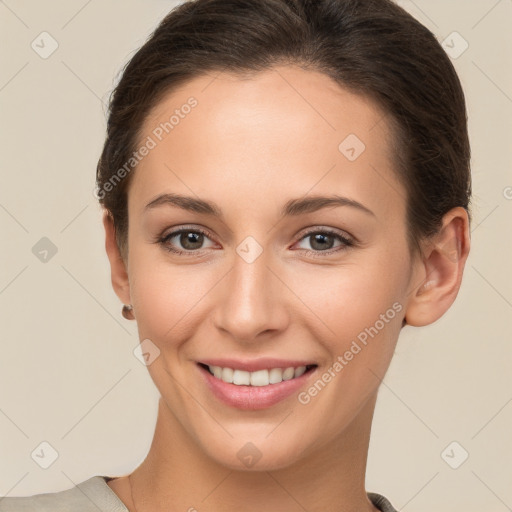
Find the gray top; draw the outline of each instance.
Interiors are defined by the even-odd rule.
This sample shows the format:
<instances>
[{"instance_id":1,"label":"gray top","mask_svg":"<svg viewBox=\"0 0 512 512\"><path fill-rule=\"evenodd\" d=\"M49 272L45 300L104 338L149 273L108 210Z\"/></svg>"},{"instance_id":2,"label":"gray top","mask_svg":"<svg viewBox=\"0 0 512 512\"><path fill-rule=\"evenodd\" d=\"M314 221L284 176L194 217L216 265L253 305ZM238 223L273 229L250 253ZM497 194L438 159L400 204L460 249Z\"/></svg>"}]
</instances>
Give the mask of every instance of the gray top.
<instances>
[{"instance_id":1,"label":"gray top","mask_svg":"<svg viewBox=\"0 0 512 512\"><path fill-rule=\"evenodd\" d=\"M94 476L70 489L58 492L40 494L24 497L6 497L0 498L0 512L130 512L106 482L114 477L103 476ZM380 494L369 492L367 494L372 503L383 512L397 512L388 500Z\"/></svg>"}]
</instances>

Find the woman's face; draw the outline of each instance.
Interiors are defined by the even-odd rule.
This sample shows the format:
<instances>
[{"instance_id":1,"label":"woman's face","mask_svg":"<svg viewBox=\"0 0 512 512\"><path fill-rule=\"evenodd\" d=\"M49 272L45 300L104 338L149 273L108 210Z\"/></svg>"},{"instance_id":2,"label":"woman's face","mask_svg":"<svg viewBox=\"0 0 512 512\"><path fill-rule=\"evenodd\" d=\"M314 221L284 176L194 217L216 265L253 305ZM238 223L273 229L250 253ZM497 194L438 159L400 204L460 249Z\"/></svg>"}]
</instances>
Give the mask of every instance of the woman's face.
<instances>
[{"instance_id":1,"label":"woman's face","mask_svg":"<svg viewBox=\"0 0 512 512\"><path fill-rule=\"evenodd\" d=\"M386 118L374 103L339 87L324 74L284 65L246 80L226 73L199 77L167 96L147 118L140 139L140 159L128 195L129 217L128 252L129 300L133 305L141 340L151 340L148 370L169 410L200 449L225 466L241 468L244 451L263 455L256 468L280 468L307 456L339 439L374 396L391 360L415 277L406 242L405 190L395 177ZM237 382L254 382L253 386L230 384L209 373L200 363L241 370L256 369L257 375L235 372ZM295 371L284 372L285 381L264 385L269 377L278 381L283 375L274 368L307 366L308 372L288 380ZM231 370L213 370L229 380Z\"/></svg>"}]
</instances>

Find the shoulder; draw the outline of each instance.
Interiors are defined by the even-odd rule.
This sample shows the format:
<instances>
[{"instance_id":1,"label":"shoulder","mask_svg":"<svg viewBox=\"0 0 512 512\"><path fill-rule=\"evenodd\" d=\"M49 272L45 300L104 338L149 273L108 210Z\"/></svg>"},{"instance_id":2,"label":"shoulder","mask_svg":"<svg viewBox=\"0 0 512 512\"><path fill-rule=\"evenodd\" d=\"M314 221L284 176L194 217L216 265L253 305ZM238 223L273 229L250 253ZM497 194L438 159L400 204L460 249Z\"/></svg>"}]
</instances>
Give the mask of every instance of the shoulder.
<instances>
[{"instance_id":1,"label":"shoulder","mask_svg":"<svg viewBox=\"0 0 512 512\"><path fill-rule=\"evenodd\" d=\"M0 497L0 512L129 512L120 500L107 484L103 476L94 476L71 488L60 492L38 494L30 496L20 497Z\"/></svg>"},{"instance_id":2,"label":"shoulder","mask_svg":"<svg viewBox=\"0 0 512 512\"><path fill-rule=\"evenodd\" d=\"M373 492L368 492L367 495L371 502L382 512L398 512L389 501L387 498L380 494Z\"/></svg>"}]
</instances>

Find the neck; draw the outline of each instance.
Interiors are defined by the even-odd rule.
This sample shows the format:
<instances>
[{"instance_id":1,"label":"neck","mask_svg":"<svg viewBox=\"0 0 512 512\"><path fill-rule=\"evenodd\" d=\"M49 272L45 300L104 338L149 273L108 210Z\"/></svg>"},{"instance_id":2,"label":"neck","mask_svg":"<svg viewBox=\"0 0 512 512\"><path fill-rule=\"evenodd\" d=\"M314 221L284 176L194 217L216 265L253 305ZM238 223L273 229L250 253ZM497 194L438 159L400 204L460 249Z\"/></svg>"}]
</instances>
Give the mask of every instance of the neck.
<instances>
[{"instance_id":1,"label":"neck","mask_svg":"<svg viewBox=\"0 0 512 512\"><path fill-rule=\"evenodd\" d=\"M149 453L143 462L130 476L136 512L161 511L171 512L181 510L193 512L207 509L214 512L239 509L249 512L258 512L263 508L269 511L279 511L340 512L374 512L378 510L367 498L364 483L371 425L376 397L376 393L367 401L347 428L328 444L314 447L314 451L291 466L274 470L233 470L220 465L202 451L168 408L162 398L159 402L158 415L154 438Z\"/></svg>"}]
</instances>

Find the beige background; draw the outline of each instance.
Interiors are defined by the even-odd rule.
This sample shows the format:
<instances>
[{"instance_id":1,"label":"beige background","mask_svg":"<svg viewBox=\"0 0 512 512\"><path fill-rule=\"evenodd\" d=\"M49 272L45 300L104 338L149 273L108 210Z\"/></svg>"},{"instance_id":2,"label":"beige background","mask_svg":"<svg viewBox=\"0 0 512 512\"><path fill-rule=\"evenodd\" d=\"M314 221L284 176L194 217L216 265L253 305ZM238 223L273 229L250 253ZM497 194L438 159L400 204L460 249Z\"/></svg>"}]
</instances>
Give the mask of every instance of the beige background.
<instances>
[{"instance_id":1,"label":"beige background","mask_svg":"<svg viewBox=\"0 0 512 512\"><path fill-rule=\"evenodd\" d=\"M138 342L135 325L121 318L119 301L111 289L99 209L93 196L94 174L105 131L105 103L118 71L175 2L131 0L109 2L96 0L4 2L0 0L1 67L0 71L1 147L0 227L2 235L0 275L1 353L0 362L0 495L25 495L67 489L95 474L120 475L130 471L144 459L152 438L158 395L146 369L132 353ZM431 327L404 329L394 359L379 393L368 462L367 489L385 494L399 511L425 511L504 512L512 509L512 249L510 223L512 216L511 138L512 132L512 77L510 57L512 46L512 2L508 0L405 0L400 3L436 34L440 41L450 36L456 51L463 46L449 34L456 30L470 45L454 62L466 92L470 119L474 192L472 248L460 294L450 311ZM60 46L44 60L30 46L42 31L48 31ZM59 455L49 469L42 469L30 456L46 440ZM58 252L44 264L31 251L42 237L50 238ZM459 460L463 449L470 457L456 470L446 463ZM460 444L447 457L443 450L454 441Z\"/></svg>"}]
</instances>

